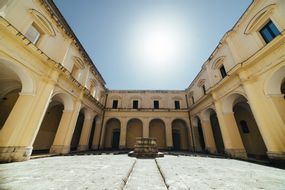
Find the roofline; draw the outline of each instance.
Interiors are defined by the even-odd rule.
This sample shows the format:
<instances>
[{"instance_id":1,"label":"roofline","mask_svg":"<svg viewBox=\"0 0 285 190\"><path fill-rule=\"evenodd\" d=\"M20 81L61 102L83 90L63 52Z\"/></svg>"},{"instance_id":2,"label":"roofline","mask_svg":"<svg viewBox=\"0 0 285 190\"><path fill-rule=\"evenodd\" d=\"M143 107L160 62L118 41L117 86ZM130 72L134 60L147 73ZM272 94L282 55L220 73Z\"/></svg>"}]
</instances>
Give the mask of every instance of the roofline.
<instances>
[{"instance_id":1,"label":"roofline","mask_svg":"<svg viewBox=\"0 0 285 190\"><path fill-rule=\"evenodd\" d=\"M106 83L100 72L98 70L92 60L89 56L88 54L79 40L74 33L72 29L67 22L62 14L53 1L54 0L43 0L42 2L49 6L54 12L53 12L58 18L60 22L64 27L66 29L67 29L70 34L75 40L79 47L83 52L87 59L92 65L95 70L96 74L98 74L103 83L104 88L106 84Z\"/></svg>"}]
</instances>

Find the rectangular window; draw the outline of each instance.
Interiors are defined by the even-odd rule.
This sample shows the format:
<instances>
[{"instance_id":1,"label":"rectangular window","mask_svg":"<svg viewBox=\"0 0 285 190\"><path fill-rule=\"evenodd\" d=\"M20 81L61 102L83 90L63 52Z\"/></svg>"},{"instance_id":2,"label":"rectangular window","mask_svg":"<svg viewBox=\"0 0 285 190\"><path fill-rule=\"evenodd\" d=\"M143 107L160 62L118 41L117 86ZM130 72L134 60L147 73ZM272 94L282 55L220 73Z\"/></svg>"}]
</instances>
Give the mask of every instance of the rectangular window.
<instances>
[{"instance_id":1,"label":"rectangular window","mask_svg":"<svg viewBox=\"0 0 285 190\"><path fill-rule=\"evenodd\" d=\"M33 24L29 27L29 28L25 35L27 39L31 41L33 44L37 44L36 43L39 39L41 34L38 28Z\"/></svg>"},{"instance_id":2,"label":"rectangular window","mask_svg":"<svg viewBox=\"0 0 285 190\"><path fill-rule=\"evenodd\" d=\"M204 95L206 95L206 90L205 85L202 85L202 87Z\"/></svg>"},{"instance_id":3,"label":"rectangular window","mask_svg":"<svg viewBox=\"0 0 285 190\"><path fill-rule=\"evenodd\" d=\"M220 68L220 71L222 78L225 78L227 75L224 65L223 64Z\"/></svg>"},{"instance_id":4,"label":"rectangular window","mask_svg":"<svg viewBox=\"0 0 285 190\"><path fill-rule=\"evenodd\" d=\"M173 102L175 103L175 109L180 109L180 102L178 101Z\"/></svg>"},{"instance_id":5,"label":"rectangular window","mask_svg":"<svg viewBox=\"0 0 285 190\"><path fill-rule=\"evenodd\" d=\"M280 35L280 32L279 31L272 21L271 20L259 31L266 43L268 43L273 40L276 36Z\"/></svg>"},{"instance_id":6,"label":"rectangular window","mask_svg":"<svg viewBox=\"0 0 285 190\"><path fill-rule=\"evenodd\" d=\"M117 109L118 107L118 100L113 100L113 104L112 107L113 109Z\"/></svg>"},{"instance_id":7,"label":"rectangular window","mask_svg":"<svg viewBox=\"0 0 285 190\"><path fill-rule=\"evenodd\" d=\"M159 101L158 100L154 100L153 104L154 102L154 109L159 109Z\"/></svg>"},{"instance_id":8,"label":"rectangular window","mask_svg":"<svg viewBox=\"0 0 285 190\"><path fill-rule=\"evenodd\" d=\"M133 100L133 109L138 109L138 100Z\"/></svg>"}]
</instances>

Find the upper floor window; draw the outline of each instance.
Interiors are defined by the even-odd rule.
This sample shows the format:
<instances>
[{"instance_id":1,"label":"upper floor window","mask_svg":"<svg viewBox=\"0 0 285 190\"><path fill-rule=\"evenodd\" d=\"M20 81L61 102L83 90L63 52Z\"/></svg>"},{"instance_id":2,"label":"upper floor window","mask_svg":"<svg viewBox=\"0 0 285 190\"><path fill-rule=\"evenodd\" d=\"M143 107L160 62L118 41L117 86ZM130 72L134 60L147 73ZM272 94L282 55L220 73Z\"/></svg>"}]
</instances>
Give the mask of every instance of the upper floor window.
<instances>
[{"instance_id":1,"label":"upper floor window","mask_svg":"<svg viewBox=\"0 0 285 190\"><path fill-rule=\"evenodd\" d=\"M138 100L133 100L133 109L138 109Z\"/></svg>"},{"instance_id":2,"label":"upper floor window","mask_svg":"<svg viewBox=\"0 0 285 190\"><path fill-rule=\"evenodd\" d=\"M80 74L80 68L76 65L74 63L73 69L72 67L71 75L76 79L78 79Z\"/></svg>"},{"instance_id":3,"label":"upper floor window","mask_svg":"<svg viewBox=\"0 0 285 190\"><path fill-rule=\"evenodd\" d=\"M220 72L223 79L224 78L227 76L227 73L223 64L220 68Z\"/></svg>"},{"instance_id":4,"label":"upper floor window","mask_svg":"<svg viewBox=\"0 0 285 190\"><path fill-rule=\"evenodd\" d=\"M195 102L194 97L193 95L191 96L192 104L196 103Z\"/></svg>"},{"instance_id":5,"label":"upper floor window","mask_svg":"<svg viewBox=\"0 0 285 190\"><path fill-rule=\"evenodd\" d=\"M38 27L33 23L29 28L26 33L25 35L27 39L31 41L34 44L36 44L38 41L42 33L39 28L40 27Z\"/></svg>"},{"instance_id":6,"label":"upper floor window","mask_svg":"<svg viewBox=\"0 0 285 190\"><path fill-rule=\"evenodd\" d=\"M180 109L180 101L176 101L174 102L175 106L175 109Z\"/></svg>"},{"instance_id":7,"label":"upper floor window","mask_svg":"<svg viewBox=\"0 0 285 190\"><path fill-rule=\"evenodd\" d=\"M154 102L154 109L159 109L159 101L158 100L154 100L153 104Z\"/></svg>"},{"instance_id":8,"label":"upper floor window","mask_svg":"<svg viewBox=\"0 0 285 190\"><path fill-rule=\"evenodd\" d=\"M274 39L274 38L280 34L279 30L277 28L271 20L259 31L261 35L265 41L267 43L268 43Z\"/></svg>"},{"instance_id":9,"label":"upper floor window","mask_svg":"<svg viewBox=\"0 0 285 190\"><path fill-rule=\"evenodd\" d=\"M202 85L203 93L205 96L206 94L206 89L205 85Z\"/></svg>"},{"instance_id":10,"label":"upper floor window","mask_svg":"<svg viewBox=\"0 0 285 190\"><path fill-rule=\"evenodd\" d=\"M112 107L113 109L117 109L118 107L118 100L113 100L113 104Z\"/></svg>"}]
</instances>

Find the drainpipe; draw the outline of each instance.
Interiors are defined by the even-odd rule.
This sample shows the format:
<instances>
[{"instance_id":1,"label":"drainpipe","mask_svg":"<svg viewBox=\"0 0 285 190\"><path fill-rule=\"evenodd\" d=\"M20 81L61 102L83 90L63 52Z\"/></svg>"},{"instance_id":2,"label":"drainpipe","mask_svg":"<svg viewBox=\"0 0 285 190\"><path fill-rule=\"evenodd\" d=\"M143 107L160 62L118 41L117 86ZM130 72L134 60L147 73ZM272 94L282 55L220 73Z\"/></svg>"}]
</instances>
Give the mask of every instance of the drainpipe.
<instances>
[{"instance_id":1,"label":"drainpipe","mask_svg":"<svg viewBox=\"0 0 285 190\"><path fill-rule=\"evenodd\" d=\"M188 98L187 94L185 95L187 106L187 111L189 119L190 126L190 130L192 142L193 147L192 148L193 152L196 152L195 149L194 137L192 125L191 120L190 111L188 110L189 106Z\"/></svg>"},{"instance_id":2,"label":"drainpipe","mask_svg":"<svg viewBox=\"0 0 285 190\"><path fill-rule=\"evenodd\" d=\"M103 131L104 118L105 114L106 105L107 103L108 93L106 93L106 95L104 105L102 117L101 127L100 125L101 129L99 139L98 148L97 148L99 151L101 140L101 139Z\"/></svg>"}]
</instances>

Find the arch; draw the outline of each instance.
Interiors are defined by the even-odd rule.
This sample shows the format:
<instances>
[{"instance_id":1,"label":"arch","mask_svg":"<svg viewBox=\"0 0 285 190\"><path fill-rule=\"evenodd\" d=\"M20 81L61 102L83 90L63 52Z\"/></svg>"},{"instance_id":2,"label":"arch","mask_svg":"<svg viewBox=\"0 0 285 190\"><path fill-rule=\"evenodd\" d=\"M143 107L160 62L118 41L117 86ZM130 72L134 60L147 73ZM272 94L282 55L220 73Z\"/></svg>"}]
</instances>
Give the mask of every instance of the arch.
<instances>
[{"instance_id":1,"label":"arch","mask_svg":"<svg viewBox=\"0 0 285 190\"><path fill-rule=\"evenodd\" d=\"M206 81L206 79L200 79L197 84L198 87L200 87L204 85Z\"/></svg>"},{"instance_id":2,"label":"arch","mask_svg":"<svg viewBox=\"0 0 285 190\"><path fill-rule=\"evenodd\" d=\"M225 56L221 56L217 58L212 64L212 69L218 69L223 63L225 59Z\"/></svg>"},{"instance_id":3,"label":"arch","mask_svg":"<svg viewBox=\"0 0 285 190\"><path fill-rule=\"evenodd\" d=\"M232 108L238 129L244 146L248 156L251 157L258 159L262 159L267 158L266 154L267 150L265 144L259 131L259 129L247 100L244 96L240 95L235 97L233 100Z\"/></svg>"},{"instance_id":4,"label":"arch","mask_svg":"<svg viewBox=\"0 0 285 190\"><path fill-rule=\"evenodd\" d=\"M244 34L248 34L257 29L265 20L269 18L269 16L274 9L275 9L276 5L277 4L271 4L265 7L261 10L254 16L252 18L249 22L245 29Z\"/></svg>"},{"instance_id":5,"label":"arch","mask_svg":"<svg viewBox=\"0 0 285 190\"><path fill-rule=\"evenodd\" d=\"M265 94L267 94L272 102L273 102L275 108L283 122L285 123L285 79L285 65L283 64L278 70L272 73L270 77L266 80L264 87Z\"/></svg>"},{"instance_id":6,"label":"arch","mask_svg":"<svg viewBox=\"0 0 285 190\"><path fill-rule=\"evenodd\" d=\"M152 119L149 123L149 137L154 138L156 138L157 142L157 145L158 149L166 149L166 129L164 121L161 119Z\"/></svg>"},{"instance_id":7,"label":"arch","mask_svg":"<svg viewBox=\"0 0 285 190\"><path fill-rule=\"evenodd\" d=\"M121 124L120 120L116 118L110 118L106 123L105 127L104 140L103 147L106 149L119 149L120 134Z\"/></svg>"},{"instance_id":8,"label":"arch","mask_svg":"<svg viewBox=\"0 0 285 190\"><path fill-rule=\"evenodd\" d=\"M134 148L134 146L136 143L136 138L138 137L142 137L143 135L143 124L141 120L136 118L132 118L134 119L130 119L127 123L127 127L126 144L126 148L130 149Z\"/></svg>"},{"instance_id":9,"label":"arch","mask_svg":"<svg viewBox=\"0 0 285 190\"><path fill-rule=\"evenodd\" d=\"M193 120L194 122L194 134L196 134L196 138L199 144L200 151L204 152L205 150L205 143L203 131L201 121L199 116L197 115L196 115ZM199 152L199 149L198 150Z\"/></svg>"},{"instance_id":10,"label":"arch","mask_svg":"<svg viewBox=\"0 0 285 190\"><path fill-rule=\"evenodd\" d=\"M216 147L217 153L222 154L226 153L225 152L224 149L225 149L222 135L218 119L216 112L213 108L210 108L205 111L205 113L208 120L209 118L213 134Z\"/></svg>"},{"instance_id":11,"label":"arch","mask_svg":"<svg viewBox=\"0 0 285 190\"><path fill-rule=\"evenodd\" d=\"M10 70L9 74L10 73L12 72L12 73L16 74L17 78L15 81L17 81L21 83L21 88L22 86L21 93L33 94L35 91L34 85L35 87L34 81L31 75L26 72L23 68L17 65L12 62L2 58L0 58L0 67L1 73L0 71L0 76L7 76L7 75L6 71Z\"/></svg>"},{"instance_id":12,"label":"arch","mask_svg":"<svg viewBox=\"0 0 285 190\"><path fill-rule=\"evenodd\" d=\"M187 151L185 150L189 150L188 129L186 122L182 119L174 119L172 122L172 135L173 145L173 149L178 151L182 150Z\"/></svg>"},{"instance_id":13,"label":"arch","mask_svg":"<svg viewBox=\"0 0 285 190\"><path fill-rule=\"evenodd\" d=\"M246 95L239 92L235 92L231 94L226 97L223 103L223 110L226 114L227 113L233 112L233 105L241 101L245 101L243 100L246 99Z\"/></svg>"},{"instance_id":14,"label":"arch","mask_svg":"<svg viewBox=\"0 0 285 190\"><path fill-rule=\"evenodd\" d=\"M52 96L53 99L57 101L62 103L64 106L64 110L67 111L72 111L74 107L74 102L71 96L68 94L64 92L59 91L55 91L53 95Z\"/></svg>"},{"instance_id":15,"label":"arch","mask_svg":"<svg viewBox=\"0 0 285 190\"><path fill-rule=\"evenodd\" d=\"M43 14L38 11L34 9L30 9L31 14L33 15L35 19L37 24L40 26L43 31L51 36L56 36L55 30L54 29L52 25L49 21Z\"/></svg>"},{"instance_id":16,"label":"arch","mask_svg":"<svg viewBox=\"0 0 285 190\"><path fill-rule=\"evenodd\" d=\"M85 111L84 106L80 111L78 115L75 127L73 133L70 146L71 151L73 151L77 150L77 148L79 144L81 134L82 130L85 117L85 113L84 113Z\"/></svg>"}]
</instances>

